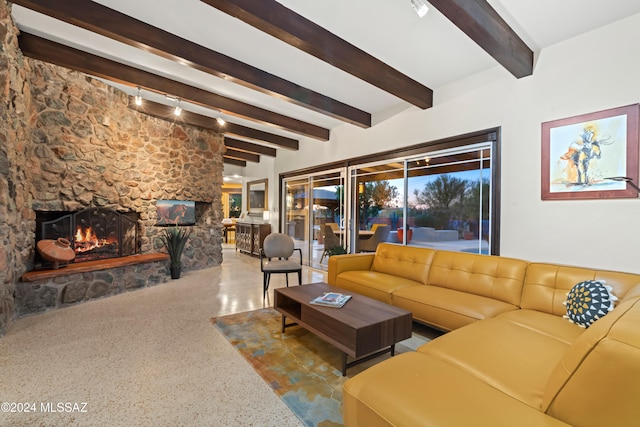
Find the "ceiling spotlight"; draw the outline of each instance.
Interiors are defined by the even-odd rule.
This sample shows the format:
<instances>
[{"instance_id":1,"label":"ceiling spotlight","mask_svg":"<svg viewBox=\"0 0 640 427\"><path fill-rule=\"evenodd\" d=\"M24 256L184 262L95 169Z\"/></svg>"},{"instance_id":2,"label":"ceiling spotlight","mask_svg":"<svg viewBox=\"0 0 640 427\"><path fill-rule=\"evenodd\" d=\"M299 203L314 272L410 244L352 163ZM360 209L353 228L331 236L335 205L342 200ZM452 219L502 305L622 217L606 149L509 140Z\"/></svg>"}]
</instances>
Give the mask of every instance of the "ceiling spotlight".
<instances>
[{"instance_id":1,"label":"ceiling spotlight","mask_svg":"<svg viewBox=\"0 0 640 427\"><path fill-rule=\"evenodd\" d=\"M182 109L180 105L181 101L178 99L178 104L175 108L174 113L175 116L180 116L182 111Z\"/></svg>"},{"instance_id":2,"label":"ceiling spotlight","mask_svg":"<svg viewBox=\"0 0 640 427\"><path fill-rule=\"evenodd\" d=\"M222 126L227 122L220 116L219 115L216 119L217 123L221 126Z\"/></svg>"},{"instance_id":3,"label":"ceiling spotlight","mask_svg":"<svg viewBox=\"0 0 640 427\"><path fill-rule=\"evenodd\" d=\"M421 18L425 16L427 14L428 10L428 6L425 0L411 0L411 4L415 11L418 15Z\"/></svg>"},{"instance_id":4,"label":"ceiling spotlight","mask_svg":"<svg viewBox=\"0 0 640 427\"><path fill-rule=\"evenodd\" d=\"M141 106L142 104L141 89L138 85L137 90L137 94L135 97L135 103L137 106Z\"/></svg>"}]
</instances>

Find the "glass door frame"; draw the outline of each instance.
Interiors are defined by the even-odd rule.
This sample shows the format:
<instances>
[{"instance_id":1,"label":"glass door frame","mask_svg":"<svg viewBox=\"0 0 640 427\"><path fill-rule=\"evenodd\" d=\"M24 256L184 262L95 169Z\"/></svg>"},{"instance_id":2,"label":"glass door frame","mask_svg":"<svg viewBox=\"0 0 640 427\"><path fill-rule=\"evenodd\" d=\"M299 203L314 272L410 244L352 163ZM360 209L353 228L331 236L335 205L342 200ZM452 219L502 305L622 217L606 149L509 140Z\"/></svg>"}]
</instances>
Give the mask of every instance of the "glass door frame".
<instances>
[{"instance_id":1,"label":"glass door frame","mask_svg":"<svg viewBox=\"0 0 640 427\"><path fill-rule=\"evenodd\" d=\"M314 234L322 233L322 230L315 230L314 195L314 184L318 182L315 178L333 174L337 174L336 178L342 183L342 200L337 201L339 209L338 216L343 220L340 222L345 222L346 212L345 198L347 185L346 180L346 167L340 167L336 168L329 168L324 170L294 175L290 175L281 178L280 200L281 212L279 226L283 233L287 234L286 225L287 227L287 184L291 182L301 182L306 180L306 185L309 203L308 209L309 209L305 226L305 235L310 237L303 240L303 264L309 266L316 268L326 268L325 264L318 263L314 261Z\"/></svg>"},{"instance_id":2,"label":"glass door frame","mask_svg":"<svg viewBox=\"0 0 640 427\"><path fill-rule=\"evenodd\" d=\"M348 180L347 197L346 201L347 207L347 239L349 252L353 252L358 234L356 228L357 224L358 206L357 200L358 188L357 177L366 174L356 174L358 170L367 167L373 167L395 163L403 164L402 175L404 191L401 196L403 200L402 215L402 224L406 224L408 220L409 204L409 163L428 157L435 158L476 151L480 151L480 163L485 159L482 154L484 150L490 150L490 155L488 159L491 167L489 205L489 251L493 254L497 245L495 240L498 236L497 232L498 228L493 222L494 218L493 213L495 204L499 202L493 199L499 187L499 182L493 181L500 176L495 172L493 166L496 155L496 140L487 139L486 141L434 150L427 149L419 154L414 154L396 157L387 157L382 160L377 160L369 162L363 162L348 166L347 171ZM403 233L401 244L407 245L408 233ZM480 171L485 170L480 167Z\"/></svg>"},{"instance_id":3,"label":"glass door frame","mask_svg":"<svg viewBox=\"0 0 640 427\"><path fill-rule=\"evenodd\" d=\"M496 127L403 147L396 149L374 153L298 170L279 173L281 183L286 179L292 179L335 170L344 170L345 175L344 188L344 206L345 222L344 233L350 250L353 246L353 240L355 223L353 220L354 206L354 189L351 169L371 164L383 164L393 162L403 162L406 171L406 163L416 158L423 157L431 153L455 153L459 151L466 151L477 144L487 144L490 150L490 173L491 187L489 201L489 214L490 226L488 232L490 240L489 253L493 255L500 255L501 177L501 127ZM285 200L285 186L280 185L280 200L281 224L284 224ZM403 207L403 223L406 219L406 209ZM405 198L404 205L408 207L406 192ZM403 182L407 189L407 176Z\"/></svg>"},{"instance_id":4,"label":"glass door frame","mask_svg":"<svg viewBox=\"0 0 640 427\"><path fill-rule=\"evenodd\" d=\"M354 175L357 170L366 167L373 167L386 165L392 163L402 163L403 181L406 189L406 163L404 157L399 157L359 164L347 167L348 184L347 199L347 211L349 214L347 218L347 232L348 252L353 253L357 245L357 239L359 235L357 228L358 222L358 198L359 186L357 180L357 176L373 175L378 172L374 172ZM406 206L406 196L404 196L405 200L403 202ZM403 207L403 215L407 212Z\"/></svg>"},{"instance_id":5,"label":"glass door frame","mask_svg":"<svg viewBox=\"0 0 640 427\"><path fill-rule=\"evenodd\" d=\"M480 193L479 201L484 200L482 193L484 187L482 184L485 173L485 171L490 170L489 182L488 211L488 230L486 234L488 237L488 243L487 247L483 247L482 241L483 230L483 217L482 204L479 205L478 225L479 243L478 250L480 254L484 249L488 249L490 254L494 246L494 238L498 228L494 222L493 212L495 208L496 201L493 198L499 187L499 182L494 181L499 175L494 172L494 164L496 145L494 140L488 140L487 141L464 145L458 147L428 152L418 156L407 157L405 160L405 188L409 189L409 181L410 177L408 165L417 160L423 160L426 156L431 159L442 157L454 156L458 154L476 152L480 155L477 159L449 163L449 164L480 163L480 168L477 169L480 173L479 187ZM403 219L407 220L409 206L408 199L410 191L406 191L405 196L405 206ZM482 167L486 159L489 163L489 168ZM407 235L403 236L403 244L407 244ZM484 153L487 149L489 152L489 156L485 158Z\"/></svg>"}]
</instances>

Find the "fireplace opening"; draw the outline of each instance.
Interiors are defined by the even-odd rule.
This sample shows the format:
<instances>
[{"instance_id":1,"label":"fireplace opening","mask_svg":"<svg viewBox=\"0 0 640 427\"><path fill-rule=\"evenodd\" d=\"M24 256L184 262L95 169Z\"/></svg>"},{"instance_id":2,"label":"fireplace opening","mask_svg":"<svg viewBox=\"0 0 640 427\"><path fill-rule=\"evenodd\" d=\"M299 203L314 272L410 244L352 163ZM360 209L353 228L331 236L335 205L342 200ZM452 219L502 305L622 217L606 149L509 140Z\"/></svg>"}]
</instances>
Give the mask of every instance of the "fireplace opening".
<instances>
[{"instance_id":1,"label":"fireplace opening","mask_svg":"<svg viewBox=\"0 0 640 427\"><path fill-rule=\"evenodd\" d=\"M69 240L76 256L72 262L80 262L101 259L127 256L139 253L138 218L137 213L122 213L106 208L89 208L76 212L36 212L36 245L39 240L63 238ZM36 250L35 266L44 266L48 264Z\"/></svg>"}]
</instances>

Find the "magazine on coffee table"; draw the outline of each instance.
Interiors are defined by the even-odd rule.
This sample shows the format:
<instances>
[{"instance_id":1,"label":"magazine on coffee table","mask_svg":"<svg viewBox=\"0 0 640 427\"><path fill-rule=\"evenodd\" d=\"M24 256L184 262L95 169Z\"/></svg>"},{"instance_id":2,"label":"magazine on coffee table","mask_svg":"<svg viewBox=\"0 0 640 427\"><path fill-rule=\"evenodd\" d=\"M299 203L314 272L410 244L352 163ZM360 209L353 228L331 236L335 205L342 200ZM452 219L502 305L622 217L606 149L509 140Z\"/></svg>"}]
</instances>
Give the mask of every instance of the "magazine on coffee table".
<instances>
[{"instance_id":1,"label":"magazine on coffee table","mask_svg":"<svg viewBox=\"0 0 640 427\"><path fill-rule=\"evenodd\" d=\"M352 296L334 292L328 292L323 295L316 298L310 301L311 304L332 307L337 308L341 308Z\"/></svg>"}]
</instances>

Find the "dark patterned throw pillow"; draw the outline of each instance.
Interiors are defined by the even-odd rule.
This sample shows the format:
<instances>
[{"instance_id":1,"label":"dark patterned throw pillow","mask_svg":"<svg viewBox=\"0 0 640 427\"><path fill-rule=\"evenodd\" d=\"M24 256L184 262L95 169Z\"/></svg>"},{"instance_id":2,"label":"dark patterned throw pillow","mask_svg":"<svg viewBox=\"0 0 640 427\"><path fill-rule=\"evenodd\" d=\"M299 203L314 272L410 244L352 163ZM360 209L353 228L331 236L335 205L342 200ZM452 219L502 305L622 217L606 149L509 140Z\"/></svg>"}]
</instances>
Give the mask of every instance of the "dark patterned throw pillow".
<instances>
[{"instance_id":1,"label":"dark patterned throw pillow","mask_svg":"<svg viewBox=\"0 0 640 427\"><path fill-rule=\"evenodd\" d=\"M587 328L595 321L604 316L614 308L614 302L618 300L611 292L613 287L607 286L605 281L601 280L586 280L575 285L569 292L565 304L567 309L567 313L564 317L569 319L572 322L582 327Z\"/></svg>"}]
</instances>

